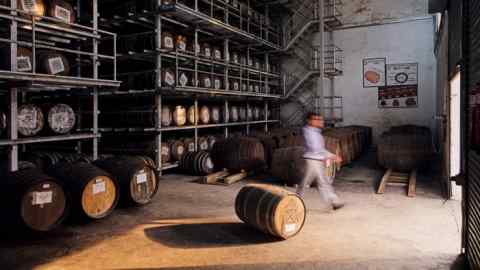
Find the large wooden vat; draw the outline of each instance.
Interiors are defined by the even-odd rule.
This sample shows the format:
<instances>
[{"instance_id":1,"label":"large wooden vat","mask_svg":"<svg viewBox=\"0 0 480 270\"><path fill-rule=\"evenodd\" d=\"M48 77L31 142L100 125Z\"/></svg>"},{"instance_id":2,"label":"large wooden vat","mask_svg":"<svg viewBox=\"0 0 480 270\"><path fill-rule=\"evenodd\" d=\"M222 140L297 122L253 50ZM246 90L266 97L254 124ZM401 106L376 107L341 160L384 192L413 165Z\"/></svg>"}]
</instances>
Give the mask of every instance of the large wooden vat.
<instances>
[{"instance_id":1,"label":"large wooden vat","mask_svg":"<svg viewBox=\"0 0 480 270\"><path fill-rule=\"evenodd\" d=\"M296 194L281 188L267 185L252 184L246 186L241 189L236 198L235 205L235 210L238 217L246 223L270 235L284 239L287 239L294 236L300 232L304 225L306 217L306 209L303 200Z\"/></svg>"},{"instance_id":2,"label":"large wooden vat","mask_svg":"<svg viewBox=\"0 0 480 270\"><path fill-rule=\"evenodd\" d=\"M59 225L64 219L68 212L68 196L62 183L51 177L46 175L38 169L31 168L22 170L8 174L4 181L1 193L1 202L0 209L2 209L2 225L13 226L14 229L29 229L35 231L50 231Z\"/></svg>"},{"instance_id":3,"label":"large wooden vat","mask_svg":"<svg viewBox=\"0 0 480 270\"><path fill-rule=\"evenodd\" d=\"M232 171L249 170L262 168L266 165L264 148L262 144L258 139L252 138L230 138L216 141L213 147L211 155L215 168L221 170L225 168Z\"/></svg>"},{"instance_id":4,"label":"large wooden vat","mask_svg":"<svg viewBox=\"0 0 480 270\"><path fill-rule=\"evenodd\" d=\"M118 183L106 172L91 164L82 162L74 163L69 163L63 162L55 165L49 170L49 174L60 180L64 183L72 197L72 214L81 219L100 219L105 217L112 213L118 202L120 189Z\"/></svg>"},{"instance_id":5,"label":"large wooden vat","mask_svg":"<svg viewBox=\"0 0 480 270\"><path fill-rule=\"evenodd\" d=\"M213 172L214 166L209 153L205 151L200 151L196 152L189 152L182 156L179 167L185 172L192 175L205 175L209 174Z\"/></svg>"},{"instance_id":6,"label":"large wooden vat","mask_svg":"<svg viewBox=\"0 0 480 270\"><path fill-rule=\"evenodd\" d=\"M120 200L124 205L135 205L139 206L144 205L150 202L157 191L158 187L158 181L155 169L148 161L138 157L119 156L97 161L96 160L95 165L109 173L118 181L121 193Z\"/></svg>"},{"instance_id":7,"label":"large wooden vat","mask_svg":"<svg viewBox=\"0 0 480 270\"><path fill-rule=\"evenodd\" d=\"M380 138L378 144L377 158L380 165L385 168L401 172L409 172L415 169L419 169L427 167L432 158L433 154L432 139L430 130L425 127L403 126L393 128L389 131L384 133Z\"/></svg>"}]
</instances>

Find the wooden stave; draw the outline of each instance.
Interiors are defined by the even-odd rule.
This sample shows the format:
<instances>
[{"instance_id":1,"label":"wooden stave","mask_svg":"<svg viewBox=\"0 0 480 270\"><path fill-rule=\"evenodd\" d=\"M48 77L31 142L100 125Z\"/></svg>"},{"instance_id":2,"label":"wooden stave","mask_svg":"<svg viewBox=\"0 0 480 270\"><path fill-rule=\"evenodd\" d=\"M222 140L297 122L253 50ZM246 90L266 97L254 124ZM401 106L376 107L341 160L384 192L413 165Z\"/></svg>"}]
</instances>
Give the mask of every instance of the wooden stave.
<instances>
[{"instance_id":1,"label":"wooden stave","mask_svg":"<svg viewBox=\"0 0 480 270\"><path fill-rule=\"evenodd\" d=\"M306 209L303 201L297 194L276 187L256 184L251 184L242 188L235 199L235 211L237 215L241 220L263 232L282 239L288 239L298 234L302 229L305 223L306 217ZM279 224L276 222L279 217L280 213L277 212L280 204L286 199L291 199L295 200L299 209L297 213L295 213L299 219L295 224L298 225L294 233L286 233L279 229Z\"/></svg>"},{"instance_id":2,"label":"wooden stave","mask_svg":"<svg viewBox=\"0 0 480 270\"><path fill-rule=\"evenodd\" d=\"M18 109L18 132L23 136L33 136L37 135L43 130L45 123L44 115L42 111L38 106L31 104L23 104L25 105L21 105ZM25 127L25 125L21 124L21 119L24 111L25 112L31 112L33 111L37 112L36 113L36 127L34 128Z\"/></svg>"},{"instance_id":3,"label":"wooden stave","mask_svg":"<svg viewBox=\"0 0 480 270\"><path fill-rule=\"evenodd\" d=\"M76 116L74 111L70 106L66 104L61 103L53 106L49 109L47 116L49 126L52 131L57 134L65 134L69 133L74 129L76 122ZM54 126L54 121L53 116L57 113L59 113L59 110L64 112L63 113L68 113L68 121L67 126L63 126L58 128Z\"/></svg>"},{"instance_id":4,"label":"wooden stave","mask_svg":"<svg viewBox=\"0 0 480 270\"><path fill-rule=\"evenodd\" d=\"M98 167L114 176L120 187L120 195L119 202L124 205L129 206L142 206L151 202L158 189L158 180L155 172L155 168L150 165L148 161L141 157L119 156L93 162ZM138 183L138 175L142 172L148 175L146 185ZM136 192L140 189L144 189L147 185L145 194L140 194L140 199Z\"/></svg>"},{"instance_id":5,"label":"wooden stave","mask_svg":"<svg viewBox=\"0 0 480 270\"><path fill-rule=\"evenodd\" d=\"M36 232L44 232L53 230L59 226L67 216L69 212L69 195L64 186L61 182L54 178L46 175L41 170L34 168L30 168L8 173L5 177L4 187L2 191L1 202L0 207L5 218L2 224L15 230L24 230ZM38 207L33 207L33 192L45 192L52 191L52 202L44 204ZM44 219L37 223L29 219ZM36 213L34 216L28 215L32 210Z\"/></svg>"},{"instance_id":6,"label":"wooden stave","mask_svg":"<svg viewBox=\"0 0 480 270\"><path fill-rule=\"evenodd\" d=\"M53 176L63 182L68 191L71 195L72 214L74 214L73 218L80 220L96 220L104 218L110 215L114 210L118 203L120 195L120 188L118 182L108 174L108 173L93 165L88 163L82 162L72 163L62 162L56 164L48 170L48 174ZM94 179L99 179L101 178L109 181L109 186L114 188L113 200L108 203L108 207L103 209L97 209L102 212L97 214L88 213L83 202L86 189L92 181L97 181Z\"/></svg>"}]
</instances>

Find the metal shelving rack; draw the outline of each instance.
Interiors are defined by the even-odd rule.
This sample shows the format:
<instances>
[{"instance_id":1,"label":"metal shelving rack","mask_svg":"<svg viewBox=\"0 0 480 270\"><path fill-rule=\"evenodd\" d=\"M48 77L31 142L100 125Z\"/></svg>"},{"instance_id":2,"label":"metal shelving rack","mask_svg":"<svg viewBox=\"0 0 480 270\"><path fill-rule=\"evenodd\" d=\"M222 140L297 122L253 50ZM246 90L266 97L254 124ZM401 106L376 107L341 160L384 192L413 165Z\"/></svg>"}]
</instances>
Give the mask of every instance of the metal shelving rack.
<instances>
[{"instance_id":1,"label":"metal shelving rack","mask_svg":"<svg viewBox=\"0 0 480 270\"><path fill-rule=\"evenodd\" d=\"M8 133L6 138L0 140L0 146L7 147L9 170L14 171L18 170L20 146L24 151L27 144L38 144L51 142L72 141L78 141L77 150L81 151L81 140L92 140L92 155L95 160L98 156L98 140L100 136L98 129L98 94L101 90L117 88L120 84L116 79L116 34L104 31L98 29L98 6L96 0L92 0L92 11L91 26L69 23L45 16L34 16L18 8L16 0L11 0L4 5L0 5L0 25L9 29L9 36L0 38L0 43L8 43L10 58L10 66L8 70L0 70L0 83L4 88L0 95L6 98L8 109L7 117ZM92 128L86 132L66 135L20 138L18 132L18 117L17 113L19 100L25 102L30 96L42 94L47 96L60 91L72 95L87 95L91 97L91 105L95 113L93 119ZM75 76L65 76L41 74L36 72L36 54L38 49L47 49L51 51L73 54L77 60L82 58L93 68L86 72L78 65ZM17 70L17 50L19 46L30 48L32 52L31 72L21 72ZM113 71L104 78L99 78L99 63L109 61L109 65ZM99 42L110 39L112 55L99 53ZM83 47L79 46L75 49L61 47L62 42L67 43L70 39L90 44ZM21 33L30 36L29 40L22 39ZM84 14L77 13L77 18Z\"/></svg>"},{"instance_id":2,"label":"metal shelving rack","mask_svg":"<svg viewBox=\"0 0 480 270\"><path fill-rule=\"evenodd\" d=\"M245 133L249 134L251 127L256 126L262 127L267 133L270 125L280 121L269 119L270 105L269 100L279 100L283 94L281 75L270 66L270 54L281 49L281 35L268 21L268 7L265 11L265 16L259 16L257 20L251 19L253 10L250 5L250 0L241 5L232 5L233 1L211 0L178 1L168 1L156 0L152 11L133 7L127 13L115 14L108 19L101 19L102 25L118 29L126 25L137 27L145 31L134 35L134 39L143 38L149 42L154 41L154 46L141 51L129 50L119 51L118 58L120 62L131 63L136 61L143 63L148 62L152 64L152 69L139 72L119 72L118 76L126 81L141 75L148 81L153 81L152 87L142 87L138 89L129 86L125 89L100 94L105 96L138 95L147 95L154 98L155 126L146 128L125 127L121 128L104 128L99 130L103 133L116 134L130 133L135 134L153 134L155 138L155 161L160 174L165 170L176 167L179 163L163 164L161 148L164 134L184 130L194 131L195 149L198 149L199 130L221 128L225 137L229 136L230 127L245 127ZM220 97L224 111L228 111L231 102L241 100L248 108L251 102L262 103L264 108L264 119L259 121L249 120L242 122L235 122L201 125L197 121L194 125L179 127L161 127L163 98L172 96L189 99L198 112L199 98ZM168 50L162 48L162 35L167 25L186 31L190 30L193 34L192 43L200 45L200 38L204 36L222 43L222 59L214 59L201 55L195 45L190 51ZM222 87L203 88L196 83L182 86L178 80L180 72L189 72L194 82L198 82L200 74L208 73L211 80L215 76L222 78ZM162 80L162 70L167 63L176 75L175 86L166 86ZM235 46L246 52L244 63L236 63L229 57L231 48ZM120 49L132 39L131 34L119 34L118 43ZM263 68L253 65L253 56L261 56L265 64ZM239 82L239 89L233 90L230 82L232 78ZM200 5L207 6L209 11L201 10ZM154 38L146 38L142 35L149 35ZM223 14L219 18L218 13Z\"/></svg>"}]
</instances>

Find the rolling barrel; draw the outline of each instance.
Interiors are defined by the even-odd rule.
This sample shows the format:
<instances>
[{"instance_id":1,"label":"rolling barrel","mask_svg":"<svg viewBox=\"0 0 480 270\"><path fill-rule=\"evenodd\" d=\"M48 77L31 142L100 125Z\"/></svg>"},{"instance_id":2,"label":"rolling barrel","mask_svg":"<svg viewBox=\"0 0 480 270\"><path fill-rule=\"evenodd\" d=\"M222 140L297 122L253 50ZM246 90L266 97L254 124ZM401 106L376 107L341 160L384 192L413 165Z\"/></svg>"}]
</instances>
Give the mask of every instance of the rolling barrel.
<instances>
[{"instance_id":1,"label":"rolling barrel","mask_svg":"<svg viewBox=\"0 0 480 270\"><path fill-rule=\"evenodd\" d=\"M214 167L209 153L205 151L200 151L196 152L190 152L183 155L180 161L180 169L189 174L193 175L197 175L201 176L209 174L213 172Z\"/></svg>"},{"instance_id":2,"label":"rolling barrel","mask_svg":"<svg viewBox=\"0 0 480 270\"><path fill-rule=\"evenodd\" d=\"M297 195L281 188L267 185L257 184L251 184L242 188L238 194L235 201L235 210L237 215L241 220L263 232L279 238L286 239L293 237L300 232L304 225L306 217L306 209L303 200Z\"/></svg>"},{"instance_id":3,"label":"rolling barrel","mask_svg":"<svg viewBox=\"0 0 480 270\"><path fill-rule=\"evenodd\" d=\"M70 132L74 128L76 120L75 112L73 110L69 105L63 104L58 104L49 109L48 115L48 123L50 128L54 133L61 134L66 134Z\"/></svg>"},{"instance_id":4,"label":"rolling barrel","mask_svg":"<svg viewBox=\"0 0 480 270\"><path fill-rule=\"evenodd\" d=\"M44 115L41 109L34 105L30 104L26 104L18 107L18 131L21 135L26 136L34 136L38 134L42 130L44 126Z\"/></svg>"},{"instance_id":5,"label":"rolling barrel","mask_svg":"<svg viewBox=\"0 0 480 270\"><path fill-rule=\"evenodd\" d=\"M232 139L227 139L216 141L213 147L211 155L212 155L212 160L216 169L221 170L225 168L232 171L250 170L262 168L265 164L265 155L263 145L258 139L252 138L230 138Z\"/></svg>"},{"instance_id":6,"label":"rolling barrel","mask_svg":"<svg viewBox=\"0 0 480 270\"><path fill-rule=\"evenodd\" d=\"M187 113L185 107L181 106L176 106L174 111L173 112L172 117L174 122L176 126L183 126L186 124L187 120Z\"/></svg>"},{"instance_id":7,"label":"rolling barrel","mask_svg":"<svg viewBox=\"0 0 480 270\"><path fill-rule=\"evenodd\" d=\"M58 163L49 170L49 174L59 179L64 183L72 197L72 202L73 214L80 219L100 219L106 217L113 211L117 204L119 199L119 187L117 182L106 172L91 164L82 162L74 163Z\"/></svg>"},{"instance_id":8,"label":"rolling barrel","mask_svg":"<svg viewBox=\"0 0 480 270\"><path fill-rule=\"evenodd\" d=\"M119 184L121 193L120 198L120 202L125 205L134 205L139 206L144 205L150 202L158 189L158 185L157 178L154 167L150 166L147 161L139 157L128 157L125 156L121 157L115 157L96 161L95 165L113 175Z\"/></svg>"},{"instance_id":9,"label":"rolling barrel","mask_svg":"<svg viewBox=\"0 0 480 270\"><path fill-rule=\"evenodd\" d=\"M32 168L9 173L2 188L1 197L2 202L0 207L3 217L1 223L8 226L12 225L16 228L24 228L35 231L49 231L55 228L63 221L67 214L68 206L68 198L62 183L36 169Z\"/></svg>"}]
</instances>

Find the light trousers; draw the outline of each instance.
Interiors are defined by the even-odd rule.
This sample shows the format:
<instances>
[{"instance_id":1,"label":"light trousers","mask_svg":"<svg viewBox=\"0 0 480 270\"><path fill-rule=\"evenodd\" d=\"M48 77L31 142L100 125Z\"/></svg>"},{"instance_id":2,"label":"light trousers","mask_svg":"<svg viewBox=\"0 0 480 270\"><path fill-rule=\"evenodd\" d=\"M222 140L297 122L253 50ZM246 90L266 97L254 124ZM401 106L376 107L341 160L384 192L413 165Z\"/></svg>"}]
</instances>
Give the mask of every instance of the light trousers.
<instances>
[{"instance_id":1,"label":"light trousers","mask_svg":"<svg viewBox=\"0 0 480 270\"><path fill-rule=\"evenodd\" d=\"M305 169L305 174L303 179L297 188L297 194L302 197L304 196L305 188L313 184L315 184L316 189L319 191L320 195L324 201L330 204L334 203L338 203L340 201L334 190L333 186L332 186L334 178L326 175L326 171L325 162L323 161L309 159L305 159L306 164Z\"/></svg>"}]
</instances>

